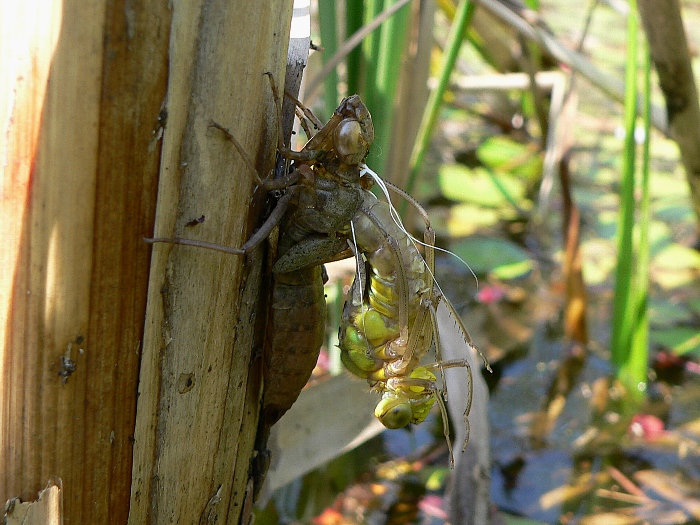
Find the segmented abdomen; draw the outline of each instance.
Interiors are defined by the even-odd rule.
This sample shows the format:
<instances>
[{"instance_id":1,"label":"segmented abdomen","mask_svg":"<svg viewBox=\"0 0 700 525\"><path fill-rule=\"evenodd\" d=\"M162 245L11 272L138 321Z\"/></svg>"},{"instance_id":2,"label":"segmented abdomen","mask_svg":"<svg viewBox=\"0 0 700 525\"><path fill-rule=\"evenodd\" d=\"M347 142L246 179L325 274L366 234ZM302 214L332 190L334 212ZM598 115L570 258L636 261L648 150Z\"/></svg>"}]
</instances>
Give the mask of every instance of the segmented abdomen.
<instances>
[{"instance_id":1,"label":"segmented abdomen","mask_svg":"<svg viewBox=\"0 0 700 525\"><path fill-rule=\"evenodd\" d=\"M421 330L420 340L412 342L416 352L404 359L409 342L409 332L413 326L423 298L429 298L432 277L427 270L422 257L407 234L397 225L391 216L388 204L378 200L369 192L365 192L363 206L353 219L354 237L358 251L366 257L366 272L359 271L352 286L352 295L346 303L339 335L342 359L346 367L355 375L377 381L385 381L388 377L408 374L417 366L421 357L427 352L430 342L425 340Z\"/></svg>"},{"instance_id":2,"label":"segmented abdomen","mask_svg":"<svg viewBox=\"0 0 700 525\"><path fill-rule=\"evenodd\" d=\"M343 185L322 177L314 177L313 180L300 183L296 196L281 227L278 249L279 257L273 269L274 274L271 313L271 335L267 346L263 411L270 424L276 422L295 402L315 367L325 334L326 308L324 294L323 263L332 260L348 246L343 236L335 235L356 213L362 202L360 185Z\"/></svg>"},{"instance_id":3,"label":"segmented abdomen","mask_svg":"<svg viewBox=\"0 0 700 525\"><path fill-rule=\"evenodd\" d=\"M356 213L362 202L360 164L366 157L374 137L374 130L369 112L356 94L342 101L327 124L312 137L300 152L288 155L294 162L295 185L288 188L289 206L282 221L278 249L279 257L275 263L271 321L271 339L266 346L265 387L263 393L263 411L268 425L272 424L293 404L314 368L325 333L325 307L322 263L338 259L347 249L347 243L339 233Z\"/></svg>"},{"instance_id":4,"label":"segmented abdomen","mask_svg":"<svg viewBox=\"0 0 700 525\"><path fill-rule=\"evenodd\" d=\"M267 417L275 421L293 405L315 367L325 334L326 310L321 266L316 266L311 268L275 275L272 302L272 331L269 344L271 349L266 356L265 412Z\"/></svg>"}]
</instances>

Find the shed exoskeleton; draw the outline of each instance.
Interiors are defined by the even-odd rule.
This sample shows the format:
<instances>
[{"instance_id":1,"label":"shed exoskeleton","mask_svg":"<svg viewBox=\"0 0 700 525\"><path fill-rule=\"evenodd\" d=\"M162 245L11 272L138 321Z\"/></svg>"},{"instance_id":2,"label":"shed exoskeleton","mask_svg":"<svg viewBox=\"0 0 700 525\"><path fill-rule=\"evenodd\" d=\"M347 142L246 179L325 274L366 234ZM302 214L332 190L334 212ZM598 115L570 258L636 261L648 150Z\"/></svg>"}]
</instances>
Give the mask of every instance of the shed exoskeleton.
<instances>
[{"instance_id":1,"label":"shed exoskeleton","mask_svg":"<svg viewBox=\"0 0 700 525\"><path fill-rule=\"evenodd\" d=\"M309 129L303 118L308 118L317 130L300 151L291 150L282 142L280 102L272 75L267 73L275 101L280 129L278 151L292 164L288 174L280 178L262 178L235 136L220 124L212 123L234 146L244 160L258 186L269 191L284 191L272 213L256 233L240 248L231 248L204 241L179 238L160 238L146 239L152 243L165 242L206 248L243 256L264 241L278 224L280 228L276 258L273 268L273 285L268 333L270 342L265 351L262 419L268 427L278 420L294 403L316 364L325 333L326 306L324 296L323 263L351 256L346 239L338 234L356 213L362 202L362 188L361 165L368 153L375 134L370 114L358 95L345 98L325 126L297 100L293 99L302 112L302 121L307 134Z\"/></svg>"}]
</instances>

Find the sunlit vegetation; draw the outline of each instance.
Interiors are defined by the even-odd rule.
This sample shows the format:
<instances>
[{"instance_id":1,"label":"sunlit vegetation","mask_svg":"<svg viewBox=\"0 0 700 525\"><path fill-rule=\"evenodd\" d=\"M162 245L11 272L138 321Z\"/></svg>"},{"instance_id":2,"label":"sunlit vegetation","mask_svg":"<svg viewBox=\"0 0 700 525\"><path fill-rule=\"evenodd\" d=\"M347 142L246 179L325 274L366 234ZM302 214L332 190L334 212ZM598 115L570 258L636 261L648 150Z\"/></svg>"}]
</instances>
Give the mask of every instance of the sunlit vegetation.
<instances>
[{"instance_id":1,"label":"sunlit vegetation","mask_svg":"<svg viewBox=\"0 0 700 525\"><path fill-rule=\"evenodd\" d=\"M469 270L444 253L438 262L437 280L460 311L477 345L497 372L489 376L492 468L491 498L508 523L687 523L700 521L700 256L696 250L698 222L681 157L663 121L664 103L636 3L576 5L566 2L528 2L528 10L515 11L498 2L470 3L439 0L429 6L409 3L370 34L323 79L313 77L350 36L377 17L395 2L318 0L316 31L324 52L311 58L308 74L312 81L315 110L328 113L343 95L358 92L371 110L378 136L367 164L417 198L428 210L440 244L468 262ZM438 421L434 424L438 439L425 429L391 431L278 492L261 519L298 519L319 524L368 523L380 514L387 523L457 520L443 500L449 474ZM331 319L337 319L343 299L338 290L351 279L354 265L329 287ZM689 1L682 12L691 43L700 39L700 11ZM332 338L325 354L334 363Z\"/></svg>"}]
</instances>

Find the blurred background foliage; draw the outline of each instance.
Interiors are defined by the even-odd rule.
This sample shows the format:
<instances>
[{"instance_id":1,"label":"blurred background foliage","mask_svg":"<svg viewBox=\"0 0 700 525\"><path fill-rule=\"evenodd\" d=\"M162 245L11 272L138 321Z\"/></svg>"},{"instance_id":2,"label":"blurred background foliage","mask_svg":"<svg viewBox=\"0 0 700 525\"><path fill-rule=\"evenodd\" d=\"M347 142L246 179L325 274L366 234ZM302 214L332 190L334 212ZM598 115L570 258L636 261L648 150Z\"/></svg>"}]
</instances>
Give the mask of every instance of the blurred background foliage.
<instances>
[{"instance_id":1,"label":"blurred background foliage","mask_svg":"<svg viewBox=\"0 0 700 525\"><path fill-rule=\"evenodd\" d=\"M484 0L475 2L445 0L318 0L312 3L312 39L319 49L310 58L301 97L324 122L344 95L359 93L371 112L377 136L367 163L382 176L412 194L427 208L441 244L469 263L469 270L448 255L438 259L437 280L464 316L476 343L496 371L486 378L491 389L492 500L501 510L492 523L700 523L700 255L697 250L700 203L700 116L692 74L700 38L700 1L669 2L608 0L574 4L557 0ZM278 492L258 520L333 523L445 522L443 499L448 474L440 441L416 432L390 431ZM328 287L330 318L337 320L354 267L351 263ZM334 362L332 335L320 371ZM422 227L406 208L406 224Z\"/></svg>"}]
</instances>

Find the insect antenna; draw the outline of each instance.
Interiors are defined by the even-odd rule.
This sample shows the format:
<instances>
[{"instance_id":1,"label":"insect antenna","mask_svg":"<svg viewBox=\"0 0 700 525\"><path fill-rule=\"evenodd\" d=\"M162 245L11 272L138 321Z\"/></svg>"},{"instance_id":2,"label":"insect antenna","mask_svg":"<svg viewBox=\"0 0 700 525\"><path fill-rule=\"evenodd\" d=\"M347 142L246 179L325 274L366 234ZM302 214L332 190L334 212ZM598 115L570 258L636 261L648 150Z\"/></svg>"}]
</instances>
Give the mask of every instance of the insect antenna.
<instances>
[{"instance_id":1,"label":"insect antenna","mask_svg":"<svg viewBox=\"0 0 700 525\"><path fill-rule=\"evenodd\" d=\"M478 286L478 278L467 262L456 254L450 251L419 240L410 234L405 228L397 211L391 202L389 195L389 189L408 200L421 215L429 230L430 228L430 221L426 211L422 207L414 198L402 190L392 184L385 181L364 163L361 168L361 173L370 175L381 189L387 199L392 218L401 231L413 242L415 246L419 244L431 249L441 251L455 257L465 265L474 277ZM431 276L440 296L446 299L444 303L448 305L449 312L463 336L465 343L473 347L471 337L456 311L446 297L437 280L430 265L424 259L423 262L427 270ZM487 369L492 371L484 355L477 349L485 364Z\"/></svg>"},{"instance_id":2,"label":"insect antenna","mask_svg":"<svg viewBox=\"0 0 700 525\"><path fill-rule=\"evenodd\" d=\"M455 253L437 246L431 245L416 238L407 231L396 209L393 205L389 196L389 189L405 199L415 208L422 217L428 229L430 226L430 221L426 211L414 198L404 191L389 182L385 181L365 164L361 164L361 175L368 174L374 179L375 183L379 186L386 198L390 209L390 213L395 223L399 228L413 243L445 253L458 259L470 272L476 281L478 289L478 278L470 266L465 260ZM430 268L427 268L431 275L440 292L442 292L437 281Z\"/></svg>"}]
</instances>

